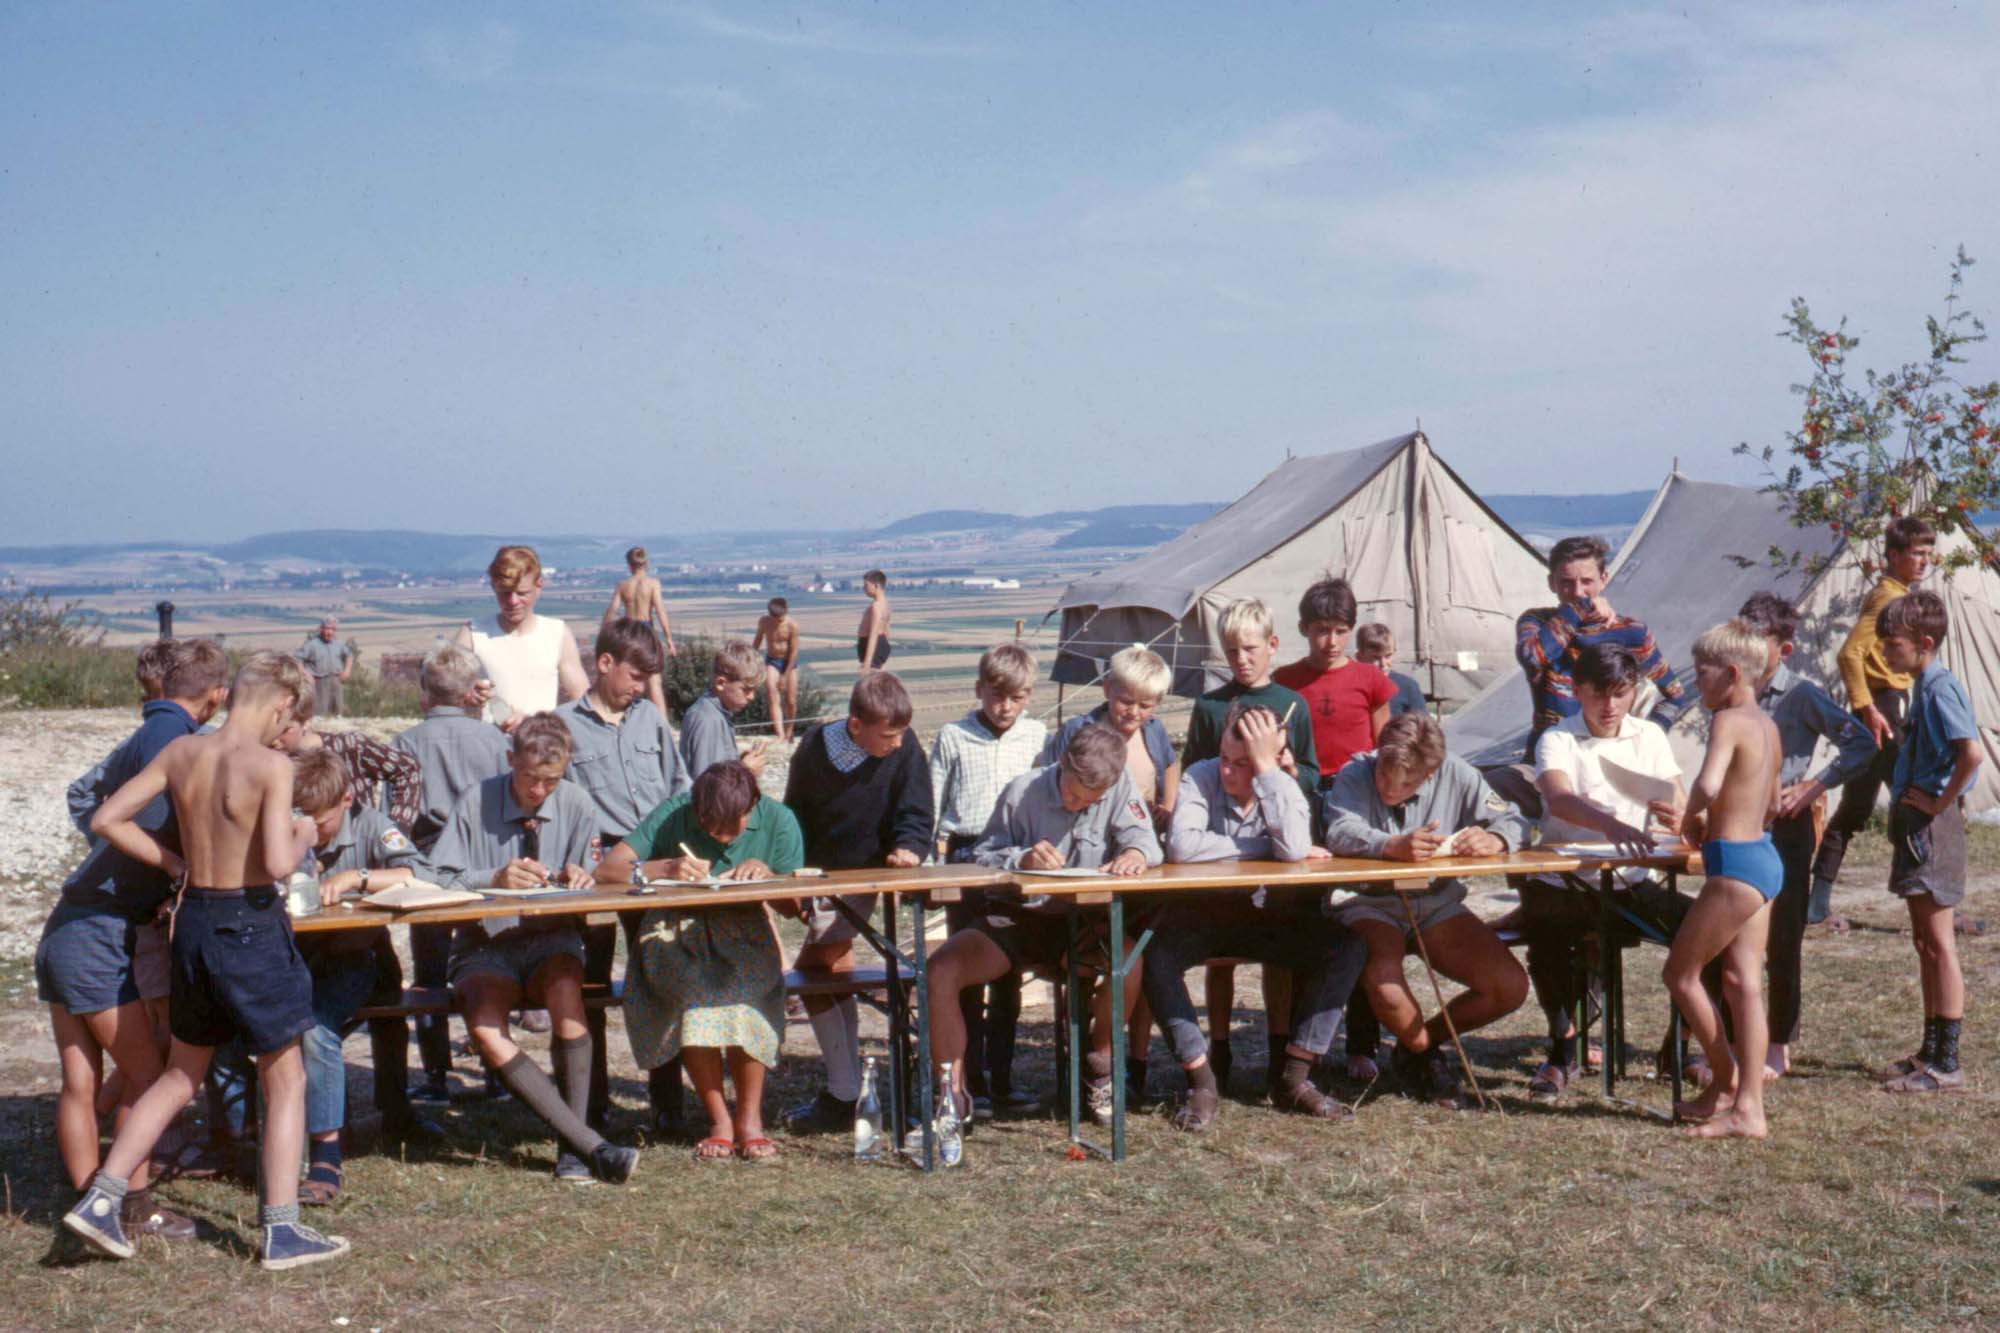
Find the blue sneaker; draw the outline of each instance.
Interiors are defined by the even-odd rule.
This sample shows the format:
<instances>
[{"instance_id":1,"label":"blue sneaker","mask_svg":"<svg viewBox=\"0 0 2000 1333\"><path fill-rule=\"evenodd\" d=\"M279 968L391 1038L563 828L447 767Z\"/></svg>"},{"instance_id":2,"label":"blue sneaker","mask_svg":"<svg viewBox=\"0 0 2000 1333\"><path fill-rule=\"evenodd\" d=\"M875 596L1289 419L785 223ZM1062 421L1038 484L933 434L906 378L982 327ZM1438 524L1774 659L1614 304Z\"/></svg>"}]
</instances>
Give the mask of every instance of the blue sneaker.
<instances>
[{"instance_id":1,"label":"blue sneaker","mask_svg":"<svg viewBox=\"0 0 2000 1333\"><path fill-rule=\"evenodd\" d=\"M591 1165L572 1152L565 1150L559 1152L555 1167L555 1178L559 1181L576 1184L590 1184L596 1181Z\"/></svg>"},{"instance_id":2,"label":"blue sneaker","mask_svg":"<svg viewBox=\"0 0 2000 1333\"><path fill-rule=\"evenodd\" d=\"M65 1227L102 1253L122 1260L134 1256L135 1248L123 1230L121 1201L93 1184L62 1219Z\"/></svg>"},{"instance_id":3,"label":"blue sneaker","mask_svg":"<svg viewBox=\"0 0 2000 1333\"><path fill-rule=\"evenodd\" d=\"M295 1223L283 1223L265 1227L259 1265L266 1270L277 1271L300 1267L336 1258L348 1252L351 1246L345 1237L327 1236L310 1227Z\"/></svg>"}]
</instances>

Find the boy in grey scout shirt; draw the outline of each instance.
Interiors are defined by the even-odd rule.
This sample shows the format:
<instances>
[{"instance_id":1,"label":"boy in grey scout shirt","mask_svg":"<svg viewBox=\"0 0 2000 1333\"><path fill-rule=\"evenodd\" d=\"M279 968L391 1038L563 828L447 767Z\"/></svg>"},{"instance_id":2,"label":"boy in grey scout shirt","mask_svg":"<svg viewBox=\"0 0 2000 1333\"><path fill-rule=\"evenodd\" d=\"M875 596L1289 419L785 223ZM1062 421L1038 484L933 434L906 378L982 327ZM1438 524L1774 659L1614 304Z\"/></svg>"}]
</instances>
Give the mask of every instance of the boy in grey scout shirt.
<instances>
[{"instance_id":1,"label":"boy in grey scout shirt","mask_svg":"<svg viewBox=\"0 0 2000 1333\"><path fill-rule=\"evenodd\" d=\"M1310 888L1267 887L1252 895L1237 891L1175 897L1152 917L1153 941L1143 957L1145 992L1189 1081L1189 1098L1172 1119L1177 1128L1196 1132L1210 1127L1220 1110L1220 1089L1186 983L1186 972L1213 957L1244 957L1297 970L1289 1023L1273 1022L1273 1103L1322 1119L1346 1118L1352 1112L1310 1083L1313 1066L1328 1050L1367 953L1359 937L1321 912L1318 892ZM1238 701L1224 717L1219 757L1188 766L1168 829L1167 859L1177 863L1272 859L1291 862L1328 855L1311 843L1311 813L1300 785L1278 765L1287 738L1275 712Z\"/></svg>"},{"instance_id":2,"label":"boy in grey scout shirt","mask_svg":"<svg viewBox=\"0 0 2000 1333\"><path fill-rule=\"evenodd\" d=\"M307 637L293 655L302 663L313 680L315 714L323 718L341 715L344 707L344 682L351 673L353 654L345 642L337 639L337 622L331 617L323 620L314 634Z\"/></svg>"},{"instance_id":3,"label":"boy in grey scout shirt","mask_svg":"<svg viewBox=\"0 0 2000 1333\"><path fill-rule=\"evenodd\" d=\"M463 996L467 1025L484 1059L505 1085L557 1132L569 1149L557 1157L557 1179L624 1181L636 1164L636 1150L613 1146L587 1124L591 1051L582 998L583 946L574 918L557 916L526 919L498 917L458 927L451 954L451 985ZM597 832L597 807L580 787L564 781L572 744L568 726L553 713L535 713L513 732L510 774L482 782L456 806L430 857L442 880L464 888L526 889L557 880L579 890L595 886L587 864ZM524 998L547 1009L552 1022L552 1051L560 1085L551 1081L510 1038L506 1018Z\"/></svg>"},{"instance_id":4,"label":"boy in grey scout shirt","mask_svg":"<svg viewBox=\"0 0 2000 1333\"><path fill-rule=\"evenodd\" d=\"M745 642L731 639L718 650L713 661L711 690L693 703L682 717L680 752L690 782L715 763L741 761L761 778L766 759L762 742L740 756L731 718L745 709L753 699L764 671L757 653Z\"/></svg>"},{"instance_id":5,"label":"boy in grey scout shirt","mask_svg":"<svg viewBox=\"0 0 2000 1333\"><path fill-rule=\"evenodd\" d=\"M410 831L419 851L429 854L458 800L482 781L509 772L509 744L506 734L480 717L478 686L482 671L477 658L468 650L447 642L426 655L419 671L425 707L424 720L395 737L393 748L418 760L421 771L422 809ZM451 1062L447 1017L425 1014L417 1020L418 1044L426 1078L418 1094L424 1101L448 1102ZM447 985L451 927L439 925L412 925L409 933L415 985L439 989Z\"/></svg>"},{"instance_id":6,"label":"boy in grey scout shirt","mask_svg":"<svg viewBox=\"0 0 2000 1333\"><path fill-rule=\"evenodd\" d=\"M1391 885L1370 886L1331 909L1338 920L1363 937L1369 951L1363 974L1371 1007L1398 1040L1393 1064L1407 1092L1455 1108L1465 1105L1458 1075L1445 1055L1449 1034L1442 1014L1426 1022L1405 978L1403 959L1412 939L1410 912L1434 968L1468 988L1447 1006L1451 1021L1460 1035L1504 1017L1526 1001L1528 975L1489 926L1464 908L1465 886L1459 879L1441 878L1401 902ZM1376 751L1352 758L1322 797L1327 846L1334 855L1414 862L1430 860L1456 834L1453 855L1488 856L1516 850L1525 843L1529 826L1516 808L1491 791L1476 768L1447 752L1442 728L1428 715L1409 713L1392 720L1381 732Z\"/></svg>"},{"instance_id":7,"label":"boy in grey scout shirt","mask_svg":"<svg viewBox=\"0 0 2000 1333\"><path fill-rule=\"evenodd\" d=\"M1126 773L1126 740L1108 727L1092 725L1075 734L1059 763L1022 775L1008 784L971 856L979 865L1017 870L1100 869L1107 875L1132 876L1161 863L1162 851L1144 803ZM966 1033L959 1003L960 992L1028 965L1051 967L1060 961L1067 947L1067 922L1062 910L1049 911L1047 897L1032 897L989 913L949 938L934 957L928 974L934 1060L953 1064L953 1093L968 1124L972 1110L962 1082ZM1095 1116L1108 1116L1111 1105L1111 1020L1109 988L1101 988L1094 1013L1092 1047L1086 1057L1089 1102ZM1132 970L1118 1022L1128 1017L1139 991L1139 971Z\"/></svg>"},{"instance_id":8,"label":"boy in grey scout shirt","mask_svg":"<svg viewBox=\"0 0 2000 1333\"><path fill-rule=\"evenodd\" d=\"M603 624L594 643L596 681L585 694L555 710L569 728L573 741L568 780L583 788L597 806L600 840L591 864L601 857L602 849L616 846L660 805L691 787L665 716L647 696L648 683L663 670L664 654L650 624L627 616ZM609 1092L604 1010L585 1010L592 1047L589 1123L600 1130L608 1118ZM682 1124L679 1064L674 1060L648 1072L657 1129L676 1133ZM610 983L619 927L580 923L585 946L584 977L586 984ZM636 952L637 912L619 914L626 932L628 958Z\"/></svg>"}]
</instances>

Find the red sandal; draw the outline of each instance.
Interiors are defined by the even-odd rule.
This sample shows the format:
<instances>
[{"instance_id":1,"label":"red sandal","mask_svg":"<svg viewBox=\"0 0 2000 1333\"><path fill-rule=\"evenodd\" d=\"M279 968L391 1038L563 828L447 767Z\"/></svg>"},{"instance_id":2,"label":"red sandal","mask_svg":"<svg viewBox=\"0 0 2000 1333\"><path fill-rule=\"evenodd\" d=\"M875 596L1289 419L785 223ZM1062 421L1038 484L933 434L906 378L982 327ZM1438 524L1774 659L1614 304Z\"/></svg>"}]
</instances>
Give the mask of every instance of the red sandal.
<instances>
[{"instance_id":1,"label":"red sandal","mask_svg":"<svg viewBox=\"0 0 2000 1333\"><path fill-rule=\"evenodd\" d=\"M777 1145L767 1137L759 1136L741 1140L734 1145L735 1156L746 1162L762 1162L774 1160L781 1154Z\"/></svg>"},{"instance_id":2,"label":"red sandal","mask_svg":"<svg viewBox=\"0 0 2000 1333\"><path fill-rule=\"evenodd\" d=\"M717 1137L707 1137L702 1139L694 1146L693 1155L698 1162L718 1162L730 1160L735 1149L733 1142L729 1139Z\"/></svg>"}]
</instances>

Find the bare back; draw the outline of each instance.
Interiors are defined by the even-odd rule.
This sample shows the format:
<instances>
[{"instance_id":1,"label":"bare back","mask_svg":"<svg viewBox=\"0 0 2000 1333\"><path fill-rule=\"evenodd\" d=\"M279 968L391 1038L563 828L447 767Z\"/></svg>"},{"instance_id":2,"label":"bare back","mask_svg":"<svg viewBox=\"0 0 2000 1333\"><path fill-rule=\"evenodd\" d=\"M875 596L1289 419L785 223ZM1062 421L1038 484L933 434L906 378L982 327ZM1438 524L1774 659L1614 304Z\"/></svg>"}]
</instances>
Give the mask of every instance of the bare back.
<instances>
[{"instance_id":1,"label":"bare back","mask_svg":"<svg viewBox=\"0 0 2000 1333\"><path fill-rule=\"evenodd\" d=\"M614 619L621 615L665 626L665 615L660 585L657 580L646 574L634 574L616 585L612 602L606 613L606 620Z\"/></svg>"},{"instance_id":2,"label":"bare back","mask_svg":"<svg viewBox=\"0 0 2000 1333\"><path fill-rule=\"evenodd\" d=\"M1707 838L1726 841L1753 841L1763 837L1777 801L1781 748L1776 726L1760 707L1749 703L1717 710L1713 716L1709 744L1696 785L1707 793Z\"/></svg>"},{"instance_id":3,"label":"bare back","mask_svg":"<svg viewBox=\"0 0 2000 1333\"><path fill-rule=\"evenodd\" d=\"M290 871L285 865L292 843L292 764L284 755L257 744L230 737L226 731L176 740L162 755L168 791L175 807L190 884L204 888L231 889L270 884Z\"/></svg>"}]
</instances>

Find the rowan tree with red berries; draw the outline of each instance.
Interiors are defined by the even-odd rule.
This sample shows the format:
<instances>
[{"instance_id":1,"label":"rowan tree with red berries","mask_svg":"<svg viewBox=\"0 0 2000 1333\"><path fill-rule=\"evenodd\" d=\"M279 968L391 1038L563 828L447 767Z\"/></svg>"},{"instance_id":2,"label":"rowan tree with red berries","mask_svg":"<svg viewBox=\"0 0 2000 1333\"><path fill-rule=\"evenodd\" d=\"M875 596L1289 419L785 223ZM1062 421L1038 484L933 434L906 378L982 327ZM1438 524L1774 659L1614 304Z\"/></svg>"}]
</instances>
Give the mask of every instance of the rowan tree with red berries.
<instances>
[{"instance_id":1,"label":"rowan tree with red berries","mask_svg":"<svg viewBox=\"0 0 2000 1333\"><path fill-rule=\"evenodd\" d=\"M1768 486L1797 527L1825 526L1858 554L1872 577L1883 529L1896 517L1912 513L1929 521L1942 537L1962 533L1969 544L1940 551L1939 564L1947 570L1996 560L1994 540L1976 526L1975 515L2000 506L2000 381L1969 385L1959 378L1967 347L1986 340L1984 324L1962 305L1965 273L1974 263L1961 246L1952 263L1943 316L1926 318L1930 355L1887 373L1865 370L1857 384L1848 363L1860 340L1846 333L1847 319L1828 329L1815 320L1804 298L1795 298L1781 336L1797 344L1812 362L1811 380L1790 386L1805 402L1801 421L1780 446L1739 444L1736 453L1760 457L1771 479ZM1829 560L1773 547L1769 555L1775 564L1817 574Z\"/></svg>"}]
</instances>

